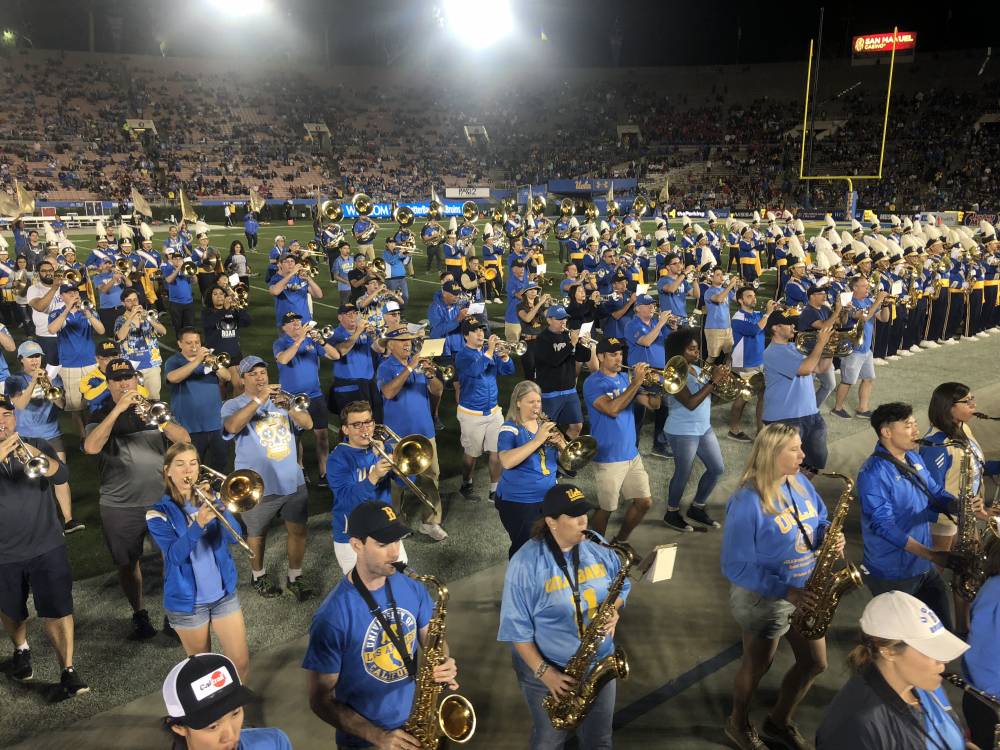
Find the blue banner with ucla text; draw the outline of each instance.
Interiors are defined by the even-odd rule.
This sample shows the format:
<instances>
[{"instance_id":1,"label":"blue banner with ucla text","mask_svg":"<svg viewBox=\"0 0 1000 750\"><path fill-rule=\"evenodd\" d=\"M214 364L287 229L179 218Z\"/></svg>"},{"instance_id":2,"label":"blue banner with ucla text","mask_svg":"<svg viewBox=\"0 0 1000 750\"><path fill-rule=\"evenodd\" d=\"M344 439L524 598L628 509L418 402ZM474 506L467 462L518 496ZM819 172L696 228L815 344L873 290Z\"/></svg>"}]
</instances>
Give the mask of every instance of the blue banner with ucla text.
<instances>
[{"instance_id":1,"label":"blue banner with ucla text","mask_svg":"<svg viewBox=\"0 0 1000 750\"><path fill-rule=\"evenodd\" d=\"M370 217L374 220L392 220L392 203L376 203ZM424 203L402 203L397 205L409 207L417 218L426 217L429 211L429 202ZM461 203L445 203L443 211L444 216L462 216ZM352 203L346 202L342 204L344 218L356 218L358 214Z\"/></svg>"},{"instance_id":2,"label":"blue banner with ucla text","mask_svg":"<svg viewBox=\"0 0 1000 750\"><path fill-rule=\"evenodd\" d=\"M548 185L549 192L560 194L569 194L578 193L582 194L605 193L613 186L615 192L621 191L623 192L633 190L637 187L637 180L633 178L611 179L606 179L549 180Z\"/></svg>"}]
</instances>

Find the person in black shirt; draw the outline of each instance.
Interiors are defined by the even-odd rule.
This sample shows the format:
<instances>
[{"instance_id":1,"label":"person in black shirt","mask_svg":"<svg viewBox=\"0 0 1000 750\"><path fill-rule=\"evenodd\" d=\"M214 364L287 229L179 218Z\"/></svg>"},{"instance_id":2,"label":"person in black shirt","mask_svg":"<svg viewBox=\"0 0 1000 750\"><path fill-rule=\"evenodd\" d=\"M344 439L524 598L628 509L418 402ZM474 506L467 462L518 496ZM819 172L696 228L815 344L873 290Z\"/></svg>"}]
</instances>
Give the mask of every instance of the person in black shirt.
<instances>
[{"instance_id":1,"label":"person in black shirt","mask_svg":"<svg viewBox=\"0 0 1000 750\"><path fill-rule=\"evenodd\" d=\"M222 288L217 285L206 291L202 313L202 326L204 333L204 345L217 355L224 353L228 355L231 363L228 369L231 378L227 386L232 389L232 398L240 395L243 390L242 378L238 376L238 364L242 357L239 330L252 324L249 311L235 308L232 296L226 294Z\"/></svg>"},{"instance_id":2,"label":"person in black shirt","mask_svg":"<svg viewBox=\"0 0 1000 750\"><path fill-rule=\"evenodd\" d=\"M808 294L808 303L797 318L796 325L796 332L817 331L823 326L825 321L840 313L839 299L835 310L831 311L830 307L827 303L827 294L830 287L826 285L810 287ZM821 407L826 400L836 387L836 379L833 358L823 357L814 372L821 385L817 391L817 407Z\"/></svg>"},{"instance_id":3,"label":"person in black shirt","mask_svg":"<svg viewBox=\"0 0 1000 750\"><path fill-rule=\"evenodd\" d=\"M347 278L351 288L350 294L348 302L355 303L366 293L366 284L369 274L366 264L367 259L364 253L359 253L354 256L355 265L353 269L348 272Z\"/></svg>"},{"instance_id":4,"label":"person in black shirt","mask_svg":"<svg viewBox=\"0 0 1000 750\"><path fill-rule=\"evenodd\" d=\"M583 284L576 284L569 287L567 291L569 303L566 309L569 316L569 329L579 332L583 323L596 321L597 315L597 306L600 295L596 290L589 292Z\"/></svg>"},{"instance_id":5,"label":"person in black shirt","mask_svg":"<svg viewBox=\"0 0 1000 750\"><path fill-rule=\"evenodd\" d=\"M15 680L26 681L34 677L27 637L27 596L30 587L38 616L44 620L46 633L56 652L62 671L59 688L63 697L71 697L90 690L73 669L74 633L72 581L62 527L55 510L53 485L67 482L68 471L47 441L37 438L20 438L16 431L15 406L5 397L0 397L0 619L15 648L9 673ZM47 462L37 469L41 475L34 478L28 476L23 458L36 459L43 454Z\"/></svg>"},{"instance_id":6,"label":"person in black shirt","mask_svg":"<svg viewBox=\"0 0 1000 750\"><path fill-rule=\"evenodd\" d=\"M587 363L591 371L595 372L600 368L593 348L580 342L579 330L566 331L569 317L565 307L554 305L547 308L545 312L546 327L532 344L535 362L536 380L541 390L543 412L565 430L567 437L572 440L579 436L582 430L583 416L577 389L578 365Z\"/></svg>"}]
</instances>

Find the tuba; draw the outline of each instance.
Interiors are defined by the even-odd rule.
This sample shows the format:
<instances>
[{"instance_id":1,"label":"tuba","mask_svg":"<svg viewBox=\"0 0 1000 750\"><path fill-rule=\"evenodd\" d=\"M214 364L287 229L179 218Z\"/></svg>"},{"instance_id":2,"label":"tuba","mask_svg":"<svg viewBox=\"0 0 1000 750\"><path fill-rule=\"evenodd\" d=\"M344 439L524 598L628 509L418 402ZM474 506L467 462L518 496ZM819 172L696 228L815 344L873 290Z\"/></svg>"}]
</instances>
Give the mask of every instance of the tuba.
<instances>
[{"instance_id":1,"label":"tuba","mask_svg":"<svg viewBox=\"0 0 1000 750\"><path fill-rule=\"evenodd\" d=\"M634 199L631 211L637 215L635 216L641 217L646 212L648 205L646 198L640 194Z\"/></svg>"},{"instance_id":2,"label":"tuba","mask_svg":"<svg viewBox=\"0 0 1000 750\"><path fill-rule=\"evenodd\" d=\"M339 202L332 200L325 200L320 206L320 214L325 218L327 222L339 223L343 218L343 210Z\"/></svg>"},{"instance_id":3,"label":"tuba","mask_svg":"<svg viewBox=\"0 0 1000 750\"><path fill-rule=\"evenodd\" d=\"M352 197L351 202L359 216L352 226L352 233L357 243L361 245L371 244L379 230L379 225L368 216L374 211L374 204L370 196L359 192Z\"/></svg>"},{"instance_id":4,"label":"tuba","mask_svg":"<svg viewBox=\"0 0 1000 750\"><path fill-rule=\"evenodd\" d=\"M593 542L611 549L620 557L621 563L620 569L609 586L607 596L598 608L582 637L579 648L570 659L563 672L577 681L577 685L560 699L548 694L544 699L543 705L554 728L558 730L572 730L582 722L597 696L608 681L615 678L626 679L629 673L628 661L624 650L619 647L610 655L591 666L605 636L603 632L614 612L615 604L632 567L640 562L632 547L623 542L606 542L595 532L587 530L583 533Z\"/></svg>"},{"instance_id":5,"label":"tuba","mask_svg":"<svg viewBox=\"0 0 1000 750\"><path fill-rule=\"evenodd\" d=\"M817 554L815 567L805 587L817 596L819 603L815 610L808 613L798 608L791 617L792 626L807 639L815 640L825 636L842 595L863 585L860 570L852 562L846 562L843 568L834 570L839 557L836 548L849 508L854 482L847 476L832 472L819 472L820 475L838 479L845 483L844 490L839 499L830 524L825 533L824 540Z\"/></svg>"},{"instance_id":6,"label":"tuba","mask_svg":"<svg viewBox=\"0 0 1000 750\"><path fill-rule=\"evenodd\" d=\"M474 708L468 699L458 694L449 694L438 704L438 698L444 686L434 680L433 669L446 660L442 649L445 633L446 607L449 595L447 587L434 577L416 574L401 561L393 564L402 573L426 585L435 586L437 598L428 626L427 644L422 648L421 659L415 681L415 693L411 711L403 727L404 731L416 738L424 750L437 750L442 736L451 742L462 744L472 738L476 728L476 716Z\"/></svg>"}]
</instances>

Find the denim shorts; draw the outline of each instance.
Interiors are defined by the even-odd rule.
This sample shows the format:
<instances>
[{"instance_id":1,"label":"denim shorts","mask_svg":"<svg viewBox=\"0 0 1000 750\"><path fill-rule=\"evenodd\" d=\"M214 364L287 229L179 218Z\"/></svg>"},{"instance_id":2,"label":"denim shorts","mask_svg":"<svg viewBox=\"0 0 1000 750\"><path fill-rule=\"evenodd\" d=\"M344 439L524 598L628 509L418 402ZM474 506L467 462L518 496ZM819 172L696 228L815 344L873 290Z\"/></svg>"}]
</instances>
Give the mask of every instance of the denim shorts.
<instances>
[{"instance_id":1,"label":"denim shorts","mask_svg":"<svg viewBox=\"0 0 1000 750\"><path fill-rule=\"evenodd\" d=\"M841 382L845 384L852 385L856 383L859 378L863 380L873 380L875 376L873 352L870 350L866 352L855 352L841 360L840 366L841 374Z\"/></svg>"},{"instance_id":2,"label":"denim shorts","mask_svg":"<svg viewBox=\"0 0 1000 750\"><path fill-rule=\"evenodd\" d=\"M194 610L189 613L166 610L166 616L171 626L176 629L190 629L203 627L213 620L220 619L232 614L241 610L241 605L236 591L212 603L195 605Z\"/></svg>"},{"instance_id":3,"label":"denim shorts","mask_svg":"<svg viewBox=\"0 0 1000 750\"><path fill-rule=\"evenodd\" d=\"M756 636L773 640L781 637L789 630L791 616L795 609L794 605L784 599L767 597L733 584L730 591L730 607L734 618L743 630Z\"/></svg>"}]
</instances>

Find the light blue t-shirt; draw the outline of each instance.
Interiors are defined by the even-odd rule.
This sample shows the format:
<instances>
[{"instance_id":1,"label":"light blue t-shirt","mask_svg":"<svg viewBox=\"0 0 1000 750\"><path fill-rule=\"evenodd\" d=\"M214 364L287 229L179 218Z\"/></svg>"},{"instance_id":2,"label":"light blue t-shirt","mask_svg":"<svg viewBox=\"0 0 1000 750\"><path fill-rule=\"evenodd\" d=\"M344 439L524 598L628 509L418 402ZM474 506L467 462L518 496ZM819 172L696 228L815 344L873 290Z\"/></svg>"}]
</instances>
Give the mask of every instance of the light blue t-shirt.
<instances>
[{"instance_id":1,"label":"light blue t-shirt","mask_svg":"<svg viewBox=\"0 0 1000 750\"><path fill-rule=\"evenodd\" d=\"M547 490L556 484L557 472L557 452L554 446L547 444L535 451L519 464L501 473L497 494L505 501L523 503L541 503ZM535 435L524 426L507 421L500 428L498 440L498 451L505 451L520 447L534 439Z\"/></svg>"},{"instance_id":2,"label":"light blue t-shirt","mask_svg":"<svg viewBox=\"0 0 1000 750\"><path fill-rule=\"evenodd\" d=\"M854 352L859 353L864 353L871 351L874 327L875 323L875 315L864 324L864 337L861 347L854 347ZM867 311L875 301L867 296L864 300L851 299L851 307L855 310L862 310ZM853 324L856 325L857 321L852 319Z\"/></svg>"},{"instance_id":3,"label":"light blue t-shirt","mask_svg":"<svg viewBox=\"0 0 1000 750\"><path fill-rule=\"evenodd\" d=\"M735 301L735 292L731 292L722 302L716 303L712 301L713 297L723 292L726 287L709 287L705 293L705 299L706 317L704 329L726 329L730 328L730 302Z\"/></svg>"},{"instance_id":4,"label":"light blue t-shirt","mask_svg":"<svg viewBox=\"0 0 1000 750\"><path fill-rule=\"evenodd\" d=\"M667 397L668 407L668 416L664 428L665 433L673 435L698 436L704 435L711 428L710 423L712 397L708 395L695 409L689 410L672 395ZM692 395L697 394L704 386L695 377L701 373L701 368L690 364L687 382L687 388Z\"/></svg>"},{"instance_id":5,"label":"light blue t-shirt","mask_svg":"<svg viewBox=\"0 0 1000 750\"><path fill-rule=\"evenodd\" d=\"M622 394L629 386L630 380L623 371L611 377L599 371L588 376L584 383L583 393L588 412L592 435L598 443L598 450L593 461L600 463L608 463L633 460L638 454L635 442L635 425L632 404L625 408L615 417L608 416L592 406L599 397L606 395L612 400Z\"/></svg>"},{"instance_id":6,"label":"light blue t-shirt","mask_svg":"<svg viewBox=\"0 0 1000 750\"><path fill-rule=\"evenodd\" d=\"M263 479L265 495L291 495L304 483L304 475L297 461L295 435L297 431L287 412L267 400L259 407L250 422L237 434L233 435L223 429L223 438L236 441L235 469L253 468ZM223 422L246 406L252 399L244 393L237 397L226 401L222 406L221 414Z\"/></svg>"},{"instance_id":7,"label":"light blue t-shirt","mask_svg":"<svg viewBox=\"0 0 1000 750\"><path fill-rule=\"evenodd\" d=\"M45 399L39 393L37 399L34 393L26 409L16 409L16 430L23 437L31 437L49 439L60 436L59 421L60 409L51 402ZM31 380L25 373L19 373L9 377L6 381L5 392L7 396L12 397L21 393ZM57 375L50 380L54 386L63 387L63 383L60 376Z\"/></svg>"},{"instance_id":8,"label":"light blue t-shirt","mask_svg":"<svg viewBox=\"0 0 1000 750\"><path fill-rule=\"evenodd\" d=\"M282 730L275 728L243 728L240 733L237 750L292 750L292 745L288 737Z\"/></svg>"},{"instance_id":9,"label":"light blue t-shirt","mask_svg":"<svg viewBox=\"0 0 1000 750\"><path fill-rule=\"evenodd\" d=\"M765 423L811 415L818 412L812 374L798 376L798 370L805 357L797 351L793 343L778 344L772 343L765 348L763 361L765 381L764 402L762 418Z\"/></svg>"},{"instance_id":10,"label":"light blue t-shirt","mask_svg":"<svg viewBox=\"0 0 1000 750\"><path fill-rule=\"evenodd\" d=\"M113 273L99 273L92 278L94 289L98 294L98 309L109 309L121 306L121 297L124 287L120 284L113 284L107 292L100 291L99 287L105 284L113 278Z\"/></svg>"}]
</instances>

